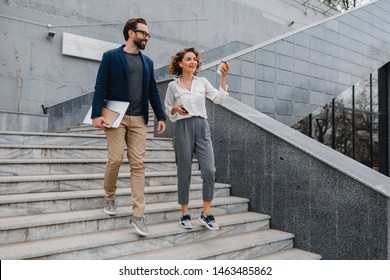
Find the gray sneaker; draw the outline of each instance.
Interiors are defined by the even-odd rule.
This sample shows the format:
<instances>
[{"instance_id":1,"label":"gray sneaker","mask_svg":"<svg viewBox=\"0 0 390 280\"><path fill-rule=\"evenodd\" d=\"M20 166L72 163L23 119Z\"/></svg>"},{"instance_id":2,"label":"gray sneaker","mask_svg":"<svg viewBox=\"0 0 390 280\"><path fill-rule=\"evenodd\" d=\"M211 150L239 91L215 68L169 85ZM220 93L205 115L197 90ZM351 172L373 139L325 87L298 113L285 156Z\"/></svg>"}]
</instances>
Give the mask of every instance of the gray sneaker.
<instances>
[{"instance_id":1,"label":"gray sneaker","mask_svg":"<svg viewBox=\"0 0 390 280\"><path fill-rule=\"evenodd\" d=\"M129 222L134 226L138 234L139 234L142 236L148 236L149 234L149 232L145 224L145 220L144 217L132 217Z\"/></svg>"},{"instance_id":2,"label":"gray sneaker","mask_svg":"<svg viewBox=\"0 0 390 280\"><path fill-rule=\"evenodd\" d=\"M199 218L199 221L210 230L218 230L219 228L218 224L216 223L213 215L206 215L206 214L202 212Z\"/></svg>"},{"instance_id":3,"label":"gray sneaker","mask_svg":"<svg viewBox=\"0 0 390 280\"><path fill-rule=\"evenodd\" d=\"M112 216L116 215L117 211L115 206L115 202L113 200L111 201L106 201L104 205L104 212L109 215Z\"/></svg>"},{"instance_id":4,"label":"gray sneaker","mask_svg":"<svg viewBox=\"0 0 390 280\"><path fill-rule=\"evenodd\" d=\"M190 216L189 212L186 212L180 219L179 223L182 228L188 229L192 229L191 217Z\"/></svg>"}]
</instances>

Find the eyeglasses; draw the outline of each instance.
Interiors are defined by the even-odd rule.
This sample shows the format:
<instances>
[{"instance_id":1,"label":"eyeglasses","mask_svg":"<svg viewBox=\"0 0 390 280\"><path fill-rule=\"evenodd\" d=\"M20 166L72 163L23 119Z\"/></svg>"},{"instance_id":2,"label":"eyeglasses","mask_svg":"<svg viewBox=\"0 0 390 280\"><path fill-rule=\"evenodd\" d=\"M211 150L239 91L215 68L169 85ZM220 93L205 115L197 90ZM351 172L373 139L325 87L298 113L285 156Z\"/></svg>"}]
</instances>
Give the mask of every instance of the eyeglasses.
<instances>
[{"instance_id":1,"label":"eyeglasses","mask_svg":"<svg viewBox=\"0 0 390 280\"><path fill-rule=\"evenodd\" d=\"M134 32L138 32L141 33L143 38L147 38L150 39L151 37L151 35L147 32L142 30L132 29L130 29Z\"/></svg>"}]
</instances>

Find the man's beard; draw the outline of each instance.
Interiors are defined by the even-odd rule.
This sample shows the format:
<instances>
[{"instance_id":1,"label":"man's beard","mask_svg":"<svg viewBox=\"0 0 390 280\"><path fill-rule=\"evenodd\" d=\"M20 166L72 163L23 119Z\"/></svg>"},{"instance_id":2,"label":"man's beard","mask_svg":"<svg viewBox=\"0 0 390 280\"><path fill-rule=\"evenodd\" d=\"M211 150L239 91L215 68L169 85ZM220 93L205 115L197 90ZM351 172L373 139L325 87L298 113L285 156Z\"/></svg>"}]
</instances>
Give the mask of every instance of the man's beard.
<instances>
[{"instance_id":1,"label":"man's beard","mask_svg":"<svg viewBox=\"0 0 390 280\"><path fill-rule=\"evenodd\" d=\"M144 50L146 46L146 42L145 44L142 44L142 41L137 39L135 41L134 39L134 44L139 48L137 49Z\"/></svg>"}]
</instances>

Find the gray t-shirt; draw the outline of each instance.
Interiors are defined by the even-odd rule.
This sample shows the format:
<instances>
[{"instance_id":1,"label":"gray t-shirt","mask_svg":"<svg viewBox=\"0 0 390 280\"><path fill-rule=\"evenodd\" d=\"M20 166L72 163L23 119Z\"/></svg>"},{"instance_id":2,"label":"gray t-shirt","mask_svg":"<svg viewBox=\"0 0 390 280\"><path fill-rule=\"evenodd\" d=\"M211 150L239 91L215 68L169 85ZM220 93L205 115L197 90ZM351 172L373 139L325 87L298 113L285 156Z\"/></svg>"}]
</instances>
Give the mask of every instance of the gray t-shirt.
<instances>
[{"instance_id":1,"label":"gray t-shirt","mask_svg":"<svg viewBox=\"0 0 390 280\"><path fill-rule=\"evenodd\" d=\"M126 113L128 115L138 116L143 115L143 99L142 101L143 67L142 62L139 53L137 54L126 53L127 62L129 71L128 76L128 93L130 105L129 106Z\"/></svg>"}]
</instances>

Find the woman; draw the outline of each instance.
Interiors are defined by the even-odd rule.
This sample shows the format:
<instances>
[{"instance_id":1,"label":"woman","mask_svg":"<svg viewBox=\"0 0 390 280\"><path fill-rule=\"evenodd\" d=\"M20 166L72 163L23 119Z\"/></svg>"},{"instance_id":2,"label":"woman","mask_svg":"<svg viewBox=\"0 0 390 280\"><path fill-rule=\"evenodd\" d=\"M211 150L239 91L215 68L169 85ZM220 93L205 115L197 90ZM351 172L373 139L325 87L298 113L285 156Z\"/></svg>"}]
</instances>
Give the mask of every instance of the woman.
<instances>
[{"instance_id":1,"label":"woman","mask_svg":"<svg viewBox=\"0 0 390 280\"><path fill-rule=\"evenodd\" d=\"M203 210L199 218L200 222L210 230L218 230L219 227L211 213L211 203L214 195L215 175L214 156L209 127L207 120L206 107L205 105L207 97L217 104L221 104L227 96L227 92L226 77L229 70L229 64L224 63L220 66L221 78L219 90L215 89L206 78L195 76L200 67L200 53L193 48L189 48L180 51L172 57L168 72L177 76L177 79L169 83L167 90L165 101L165 107L166 113L171 121L175 122L174 143L174 147L176 159L178 182L178 201L181 206L181 217L179 222L181 227L188 229L192 228L190 215L188 210L189 198L189 191L191 179L191 171L193 155L194 153L199 161L203 182Z\"/></svg>"}]
</instances>

